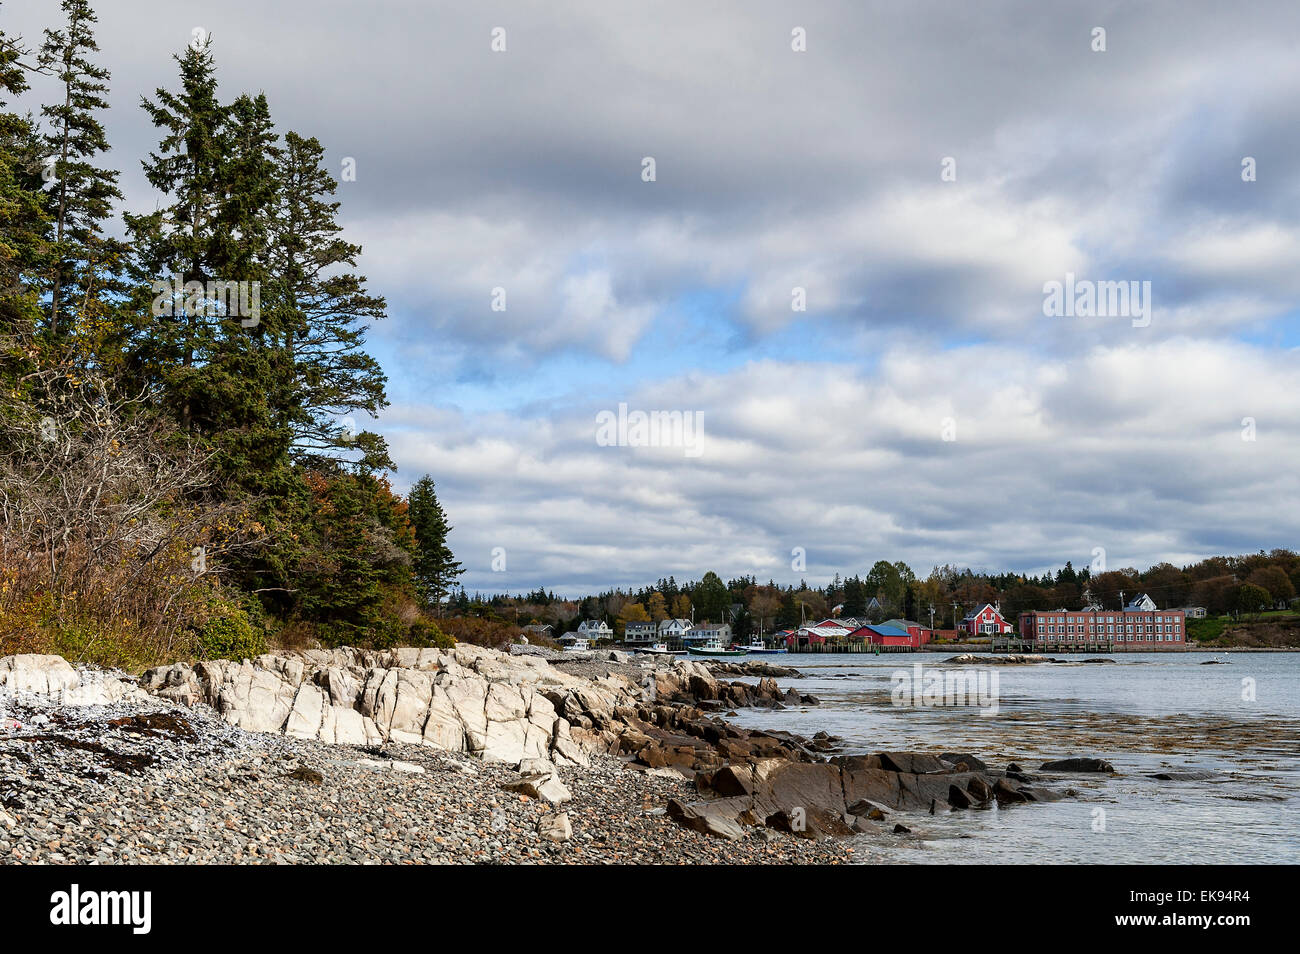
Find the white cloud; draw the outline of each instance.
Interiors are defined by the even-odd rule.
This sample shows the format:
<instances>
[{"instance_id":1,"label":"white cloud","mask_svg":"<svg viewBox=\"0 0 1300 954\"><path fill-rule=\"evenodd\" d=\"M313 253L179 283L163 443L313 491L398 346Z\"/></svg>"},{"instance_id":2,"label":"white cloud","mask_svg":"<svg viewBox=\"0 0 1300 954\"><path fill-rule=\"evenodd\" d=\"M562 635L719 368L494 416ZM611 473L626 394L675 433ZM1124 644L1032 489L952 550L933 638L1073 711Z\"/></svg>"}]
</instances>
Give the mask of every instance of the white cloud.
<instances>
[{"instance_id":1,"label":"white cloud","mask_svg":"<svg viewBox=\"0 0 1300 954\"><path fill-rule=\"evenodd\" d=\"M1018 347L973 348L946 355L945 367L995 368L1012 383L918 374L928 356L899 349L883 356L878 372L815 362L756 362L726 374L694 377L692 393L711 433L707 451L698 460L640 447L597 447L593 408L557 420L465 415L453 428L442 422L438 445L395 439L408 479L434 466L457 527L452 542L469 568L469 588L524 590L540 584L569 592L650 581L667 572L696 577L706 569L796 581L788 565L791 546L807 548L810 580L866 570L876 558L905 559L920 571L946 561L1023 569L1090 557L1092 546L1105 546L1116 565L1154 563L1172 554L1209 555L1245 535L1265 546L1294 542L1300 516L1265 502L1292 499L1300 492L1300 369L1295 354L1190 341L1169 341L1150 347L1102 347L1070 360L1045 361ZM634 407L680 407L681 380L646 385L634 398ZM510 547L509 573L487 572L492 546ZM1258 440L1241 440L1241 417L1257 418ZM957 441L941 440L941 419L956 416ZM400 409L408 420L420 418L419 409Z\"/></svg>"}]
</instances>

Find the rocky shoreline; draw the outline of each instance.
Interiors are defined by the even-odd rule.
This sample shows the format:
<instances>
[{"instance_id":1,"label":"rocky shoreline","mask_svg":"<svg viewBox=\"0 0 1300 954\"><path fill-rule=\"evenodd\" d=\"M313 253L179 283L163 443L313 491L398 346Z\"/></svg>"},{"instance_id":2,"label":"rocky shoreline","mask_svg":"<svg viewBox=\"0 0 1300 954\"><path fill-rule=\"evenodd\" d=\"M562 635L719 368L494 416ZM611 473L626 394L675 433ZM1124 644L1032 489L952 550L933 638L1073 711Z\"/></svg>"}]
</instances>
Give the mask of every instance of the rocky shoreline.
<instances>
[{"instance_id":1,"label":"rocky shoreline","mask_svg":"<svg viewBox=\"0 0 1300 954\"><path fill-rule=\"evenodd\" d=\"M452 650L314 651L159 667L139 676L76 669L57 656L0 658L0 859L11 862L320 862L831 863L870 860L870 836L905 834L912 814L1063 798L1014 766L995 771L968 754L890 752L846 756L831 736L744 730L720 716L739 707L816 706L812 697L778 686L766 664L721 663L715 672L697 662L611 654L549 658L459 645ZM757 677L756 684L721 680L719 674Z\"/></svg>"}]
</instances>

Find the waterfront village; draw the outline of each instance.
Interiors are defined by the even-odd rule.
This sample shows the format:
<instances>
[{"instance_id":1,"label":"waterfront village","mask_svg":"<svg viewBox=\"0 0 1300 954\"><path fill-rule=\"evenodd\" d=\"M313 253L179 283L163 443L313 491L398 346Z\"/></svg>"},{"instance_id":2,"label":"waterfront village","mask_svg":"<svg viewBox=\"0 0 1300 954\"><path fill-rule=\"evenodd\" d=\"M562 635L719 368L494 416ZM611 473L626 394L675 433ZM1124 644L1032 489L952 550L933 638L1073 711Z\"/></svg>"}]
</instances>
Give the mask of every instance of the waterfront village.
<instances>
[{"instance_id":1,"label":"waterfront village","mask_svg":"<svg viewBox=\"0 0 1300 954\"><path fill-rule=\"evenodd\" d=\"M1178 650L1185 648L1185 620L1206 615L1203 606L1161 610L1149 595L1141 594L1118 610L1106 610L1095 604L1076 610L1032 610L1021 613L1016 626L1003 617L999 603L985 603L970 610L954 630L938 630L905 618L873 623L867 618L833 616L739 644L733 641L731 623L694 622L684 618L627 622L621 642L604 619L584 619L575 631L563 634L558 641L566 650L615 645L627 650L700 655L739 655L747 653L868 653L924 651L928 647L967 645L994 651L1070 653ZM524 627L525 633L549 639L552 627L544 623Z\"/></svg>"}]
</instances>

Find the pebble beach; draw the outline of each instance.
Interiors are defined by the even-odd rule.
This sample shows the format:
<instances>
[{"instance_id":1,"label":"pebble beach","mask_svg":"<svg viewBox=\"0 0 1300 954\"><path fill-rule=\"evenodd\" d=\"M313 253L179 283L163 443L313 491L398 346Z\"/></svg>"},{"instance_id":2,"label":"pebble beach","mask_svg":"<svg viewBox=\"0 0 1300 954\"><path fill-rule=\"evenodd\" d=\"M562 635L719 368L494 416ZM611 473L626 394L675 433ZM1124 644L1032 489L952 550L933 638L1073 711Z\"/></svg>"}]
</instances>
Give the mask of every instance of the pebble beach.
<instances>
[{"instance_id":1,"label":"pebble beach","mask_svg":"<svg viewBox=\"0 0 1300 954\"><path fill-rule=\"evenodd\" d=\"M188 710L137 704L67 708L7 708L0 729L0 862L11 863L94 864L408 864L515 863L578 864L843 863L862 860L860 843L809 840L761 828L740 841L724 841L677 826L663 813L667 799L693 797L693 785L671 771L641 771L619 758L594 754L590 766L558 769L573 799L560 807L503 788L516 774L512 767L418 745L343 746L238 730L202 704ZM562 812L573 834L561 843L541 835L538 824Z\"/></svg>"}]
</instances>

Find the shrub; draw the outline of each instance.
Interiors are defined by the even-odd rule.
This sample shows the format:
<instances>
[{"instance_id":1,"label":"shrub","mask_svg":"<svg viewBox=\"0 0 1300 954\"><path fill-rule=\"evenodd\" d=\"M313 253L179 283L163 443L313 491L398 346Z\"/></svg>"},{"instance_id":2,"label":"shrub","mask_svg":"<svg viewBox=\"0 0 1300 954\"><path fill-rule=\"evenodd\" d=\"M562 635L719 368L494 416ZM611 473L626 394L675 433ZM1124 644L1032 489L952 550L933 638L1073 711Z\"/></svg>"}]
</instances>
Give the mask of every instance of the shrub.
<instances>
[{"instance_id":1,"label":"shrub","mask_svg":"<svg viewBox=\"0 0 1300 954\"><path fill-rule=\"evenodd\" d=\"M120 395L109 378L69 356L47 356L28 340L0 334L0 363L16 355L38 355L22 389L0 388L0 653L26 648L56 652L73 661L136 668L190 657L221 557L248 535L242 506L222 501L213 491L212 454L153 407L153 394Z\"/></svg>"},{"instance_id":2,"label":"shrub","mask_svg":"<svg viewBox=\"0 0 1300 954\"><path fill-rule=\"evenodd\" d=\"M200 632L199 639L201 656L206 659L250 659L267 652L265 633L256 626L242 607L232 607L209 618Z\"/></svg>"},{"instance_id":3,"label":"shrub","mask_svg":"<svg viewBox=\"0 0 1300 954\"><path fill-rule=\"evenodd\" d=\"M423 648L452 649L456 644L456 640L442 631L435 623L425 620L419 620L411 625L408 635L408 645Z\"/></svg>"},{"instance_id":4,"label":"shrub","mask_svg":"<svg viewBox=\"0 0 1300 954\"><path fill-rule=\"evenodd\" d=\"M518 642L523 630L515 625L499 620L468 616L446 618L440 621L440 626L457 641L499 649L506 649L511 643Z\"/></svg>"}]
</instances>

